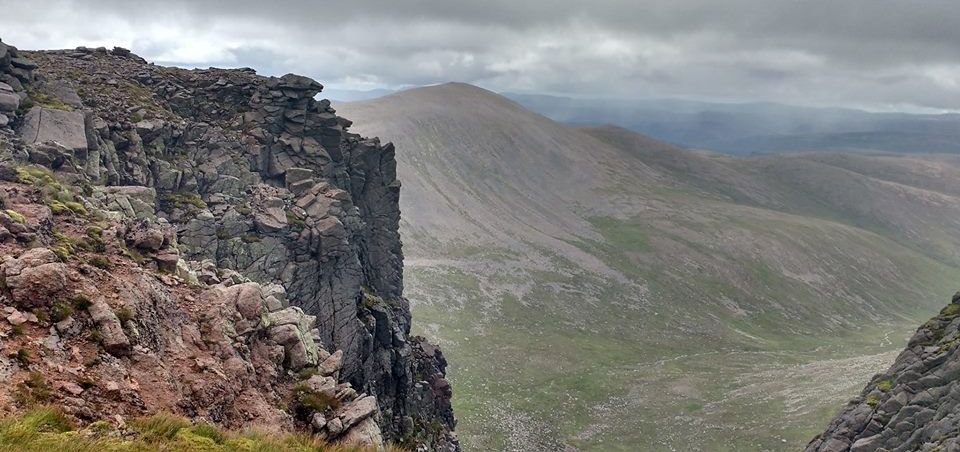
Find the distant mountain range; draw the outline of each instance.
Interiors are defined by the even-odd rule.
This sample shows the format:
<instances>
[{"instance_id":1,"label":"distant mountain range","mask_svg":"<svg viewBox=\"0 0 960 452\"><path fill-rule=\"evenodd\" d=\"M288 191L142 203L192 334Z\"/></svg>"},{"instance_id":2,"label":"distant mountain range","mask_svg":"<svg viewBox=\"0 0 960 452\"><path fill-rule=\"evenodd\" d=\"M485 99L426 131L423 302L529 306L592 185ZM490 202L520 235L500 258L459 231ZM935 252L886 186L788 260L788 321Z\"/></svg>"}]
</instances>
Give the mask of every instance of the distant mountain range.
<instances>
[{"instance_id":1,"label":"distant mountain range","mask_svg":"<svg viewBox=\"0 0 960 452\"><path fill-rule=\"evenodd\" d=\"M385 89L363 90L338 89L325 87L321 96L335 102L348 102L368 100L373 99L391 94L395 92L394 90Z\"/></svg>"},{"instance_id":2,"label":"distant mountain range","mask_svg":"<svg viewBox=\"0 0 960 452\"><path fill-rule=\"evenodd\" d=\"M596 99L530 94L502 93L526 108L562 123L587 125L600 124L615 125L684 147L706 149L729 154L742 155L817 150L830 150L850 152L879 151L907 153L960 153L960 114L875 113L856 109L803 107L773 103L720 103L673 99ZM395 89L349 90L326 89L322 95L335 101L348 102L369 100L395 93Z\"/></svg>"},{"instance_id":3,"label":"distant mountain range","mask_svg":"<svg viewBox=\"0 0 960 452\"><path fill-rule=\"evenodd\" d=\"M441 343L450 362L459 434L466 450L652 450L797 450L824 428L827 418L874 373L885 368L919 320L928 318L954 289L960 268L960 155L818 152L741 157L684 148L613 125L575 126L554 121L502 96L473 86L455 83L408 90L370 101L334 105L341 114L356 121L353 131L395 142L400 181L406 293L413 304L416 331ZM753 114L771 124L786 111L811 122L819 118L813 111L768 105L771 114ZM611 120L569 107L568 117L602 125ZM819 117L827 128L825 115L854 118L860 113L825 109ZM704 106L665 103L664 108L696 110ZM747 113L732 111L748 127Z\"/></svg>"},{"instance_id":4,"label":"distant mountain range","mask_svg":"<svg viewBox=\"0 0 960 452\"><path fill-rule=\"evenodd\" d=\"M578 124L613 124L686 147L708 149L731 154L773 153L810 150L885 151L911 153L960 153L960 114L944 114L875 113L852 109L799 107L772 103L729 104L667 99L637 100L581 99L540 95L505 94L529 109L560 122Z\"/></svg>"}]
</instances>

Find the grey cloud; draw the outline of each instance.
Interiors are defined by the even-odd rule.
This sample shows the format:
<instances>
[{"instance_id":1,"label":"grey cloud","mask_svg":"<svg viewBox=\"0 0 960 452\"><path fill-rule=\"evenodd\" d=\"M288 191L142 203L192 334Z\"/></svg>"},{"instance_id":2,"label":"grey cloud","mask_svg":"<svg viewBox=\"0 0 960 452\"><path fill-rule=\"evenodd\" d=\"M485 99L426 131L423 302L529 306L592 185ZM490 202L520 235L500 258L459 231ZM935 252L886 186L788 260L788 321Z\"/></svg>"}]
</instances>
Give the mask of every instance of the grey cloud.
<instances>
[{"instance_id":1,"label":"grey cloud","mask_svg":"<svg viewBox=\"0 0 960 452\"><path fill-rule=\"evenodd\" d=\"M546 1L358 0L347 2L297 0L173 1L70 0L0 1L13 10L12 26L0 32L1 38L24 47L125 44L148 59L191 66L251 66L264 73L300 72L341 88L399 87L455 80L476 83L492 89L593 96L680 97L728 100L757 100L884 107L906 105L957 110L960 87L960 7L954 0L799 0Z\"/></svg>"}]
</instances>

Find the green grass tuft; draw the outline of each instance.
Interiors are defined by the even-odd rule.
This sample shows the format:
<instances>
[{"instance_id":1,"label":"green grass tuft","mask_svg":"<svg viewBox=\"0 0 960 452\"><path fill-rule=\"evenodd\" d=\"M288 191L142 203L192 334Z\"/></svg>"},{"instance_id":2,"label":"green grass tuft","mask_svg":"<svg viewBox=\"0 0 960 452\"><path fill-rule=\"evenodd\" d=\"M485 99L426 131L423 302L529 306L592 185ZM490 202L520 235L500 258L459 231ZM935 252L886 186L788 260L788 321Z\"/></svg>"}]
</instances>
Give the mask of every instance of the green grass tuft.
<instances>
[{"instance_id":1,"label":"green grass tuft","mask_svg":"<svg viewBox=\"0 0 960 452\"><path fill-rule=\"evenodd\" d=\"M88 212L84 206L80 203L75 201L67 201L63 203L65 207L71 211L75 214L82 216L87 216Z\"/></svg>"},{"instance_id":2,"label":"green grass tuft","mask_svg":"<svg viewBox=\"0 0 960 452\"><path fill-rule=\"evenodd\" d=\"M340 406L340 402L337 398L322 392L317 392L310 389L304 384L298 384L294 389L298 410L302 413L325 412L334 410Z\"/></svg>"},{"instance_id":3,"label":"green grass tuft","mask_svg":"<svg viewBox=\"0 0 960 452\"><path fill-rule=\"evenodd\" d=\"M190 427L190 422L186 419L182 417L168 414L155 414L155 415L143 418L135 419L130 422L130 426L136 431L140 433L144 440L148 442L156 442L173 439L181 429L185 429Z\"/></svg>"},{"instance_id":4,"label":"green grass tuft","mask_svg":"<svg viewBox=\"0 0 960 452\"><path fill-rule=\"evenodd\" d=\"M224 444L226 437L216 426L205 423L198 423L189 429L190 433L210 440L217 444Z\"/></svg>"},{"instance_id":5,"label":"green grass tuft","mask_svg":"<svg viewBox=\"0 0 960 452\"><path fill-rule=\"evenodd\" d=\"M86 295L82 294L76 294L71 301L74 308L78 310L86 310L90 307L92 303L90 299Z\"/></svg>"},{"instance_id":6,"label":"green grass tuft","mask_svg":"<svg viewBox=\"0 0 960 452\"><path fill-rule=\"evenodd\" d=\"M109 259L104 256L95 256L88 261L90 265L105 270L109 270L113 267Z\"/></svg>"},{"instance_id":7,"label":"green grass tuft","mask_svg":"<svg viewBox=\"0 0 960 452\"><path fill-rule=\"evenodd\" d=\"M51 314L50 319L54 322L59 322L68 318L73 314L73 308L72 304L63 301L59 301L54 304L51 310Z\"/></svg>"},{"instance_id":8,"label":"green grass tuft","mask_svg":"<svg viewBox=\"0 0 960 452\"><path fill-rule=\"evenodd\" d=\"M33 87L28 87L27 92L32 102L32 106L39 106L45 108L67 111L73 111L74 107L65 103L57 97L44 91L42 91Z\"/></svg>"},{"instance_id":9,"label":"green grass tuft","mask_svg":"<svg viewBox=\"0 0 960 452\"><path fill-rule=\"evenodd\" d=\"M305 225L305 221L293 212L289 210L285 212L287 220L289 224L301 227Z\"/></svg>"},{"instance_id":10,"label":"green grass tuft","mask_svg":"<svg viewBox=\"0 0 960 452\"><path fill-rule=\"evenodd\" d=\"M161 207L166 210L174 207L184 209L190 211L198 211L206 208L207 206L200 196L200 195L194 192L172 192L162 194L159 199Z\"/></svg>"},{"instance_id":11,"label":"green grass tuft","mask_svg":"<svg viewBox=\"0 0 960 452\"><path fill-rule=\"evenodd\" d=\"M954 316L960 314L960 304L950 304L941 310L940 315L943 316Z\"/></svg>"},{"instance_id":12,"label":"green grass tuft","mask_svg":"<svg viewBox=\"0 0 960 452\"><path fill-rule=\"evenodd\" d=\"M24 367L29 365L32 357L31 353L27 349L23 348L19 348L14 356L15 360L17 361L19 365Z\"/></svg>"},{"instance_id":13,"label":"green grass tuft","mask_svg":"<svg viewBox=\"0 0 960 452\"><path fill-rule=\"evenodd\" d=\"M134 314L133 310L126 306L121 306L116 312L117 317L121 323L125 323L133 319L135 315Z\"/></svg>"},{"instance_id":14,"label":"green grass tuft","mask_svg":"<svg viewBox=\"0 0 960 452\"><path fill-rule=\"evenodd\" d=\"M27 379L17 385L13 395L14 400L18 406L25 407L32 407L49 402L51 397L50 393L51 391L49 386L42 374L34 371L29 374Z\"/></svg>"},{"instance_id":15,"label":"green grass tuft","mask_svg":"<svg viewBox=\"0 0 960 452\"><path fill-rule=\"evenodd\" d=\"M888 378L877 383L876 388L881 391L886 392L892 389L894 383L892 379Z\"/></svg>"},{"instance_id":16,"label":"green grass tuft","mask_svg":"<svg viewBox=\"0 0 960 452\"><path fill-rule=\"evenodd\" d=\"M16 222L22 224L26 223L26 217L22 214L12 209L8 209L4 212L9 216Z\"/></svg>"}]
</instances>

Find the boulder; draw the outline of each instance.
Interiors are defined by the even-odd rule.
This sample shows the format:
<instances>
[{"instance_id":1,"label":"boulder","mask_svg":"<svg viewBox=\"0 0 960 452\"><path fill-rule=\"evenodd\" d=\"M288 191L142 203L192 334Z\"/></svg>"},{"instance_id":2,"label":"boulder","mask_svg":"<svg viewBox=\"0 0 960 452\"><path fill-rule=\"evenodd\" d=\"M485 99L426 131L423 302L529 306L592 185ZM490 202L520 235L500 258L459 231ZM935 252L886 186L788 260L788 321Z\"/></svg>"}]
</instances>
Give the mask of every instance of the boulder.
<instances>
[{"instance_id":1,"label":"boulder","mask_svg":"<svg viewBox=\"0 0 960 452\"><path fill-rule=\"evenodd\" d=\"M254 213L254 221L258 228L265 232L278 231L286 227L288 222L284 208L284 204L282 200L278 198L274 198L270 197L265 199L263 203L257 207Z\"/></svg>"},{"instance_id":2,"label":"boulder","mask_svg":"<svg viewBox=\"0 0 960 452\"><path fill-rule=\"evenodd\" d=\"M14 310L13 312L6 317L7 322L14 326L18 325L22 325L28 321L26 316L18 310Z\"/></svg>"},{"instance_id":3,"label":"boulder","mask_svg":"<svg viewBox=\"0 0 960 452\"><path fill-rule=\"evenodd\" d=\"M282 89L287 89L307 92L303 97L312 97L321 91L322 91L323 87L320 83L308 77L295 74L287 74L281 77L280 76L278 87Z\"/></svg>"},{"instance_id":4,"label":"boulder","mask_svg":"<svg viewBox=\"0 0 960 452\"><path fill-rule=\"evenodd\" d=\"M341 369L342 365L343 354L342 350L338 350L325 359L322 363L318 365L318 370L321 375L329 376L333 375Z\"/></svg>"},{"instance_id":5,"label":"boulder","mask_svg":"<svg viewBox=\"0 0 960 452\"><path fill-rule=\"evenodd\" d=\"M155 217L156 192L154 188L138 186L109 186L107 187L94 187L94 198L98 200L105 210L119 213L121 218L134 218L143 219Z\"/></svg>"},{"instance_id":6,"label":"boulder","mask_svg":"<svg viewBox=\"0 0 960 452\"><path fill-rule=\"evenodd\" d=\"M177 270L178 264L180 261L180 255L174 250L170 250L172 251L160 253L154 256L158 269L165 272L174 274Z\"/></svg>"},{"instance_id":7,"label":"boulder","mask_svg":"<svg viewBox=\"0 0 960 452\"><path fill-rule=\"evenodd\" d=\"M3 265L4 274L8 277L20 274L24 269L41 265L59 262L59 259L53 251L45 248L35 248L26 251L17 258L8 258Z\"/></svg>"},{"instance_id":8,"label":"boulder","mask_svg":"<svg viewBox=\"0 0 960 452\"><path fill-rule=\"evenodd\" d=\"M294 306L290 306L290 307L268 314L266 319L267 323L272 326L289 325L294 325L299 328L308 329L312 326L312 316L306 316L301 308Z\"/></svg>"},{"instance_id":9,"label":"boulder","mask_svg":"<svg viewBox=\"0 0 960 452\"><path fill-rule=\"evenodd\" d=\"M55 142L68 149L75 152L86 152L88 148L83 112L67 111L41 107L34 107L25 115L23 124L20 131L21 137L28 143Z\"/></svg>"},{"instance_id":10,"label":"boulder","mask_svg":"<svg viewBox=\"0 0 960 452\"><path fill-rule=\"evenodd\" d=\"M91 304L88 308L89 314L97 326L102 338L101 344L107 352L116 355L120 355L126 352L130 345L129 339L124 332L119 319L110 306L105 301L102 296L98 296Z\"/></svg>"},{"instance_id":11,"label":"boulder","mask_svg":"<svg viewBox=\"0 0 960 452\"><path fill-rule=\"evenodd\" d=\"M9 91L4 91L0 88L0 113L13 113L19 108L20 102L20 97L11 90ZM9 87L6 83L1 85Z\"/></svg>"},{"instance_id":12,"label":"boulder","mask_svg":"<svg viewBox=\"0 0 960 452\"><path fill-rule=\"evenodd\" d=\"M343 425L340 419L335 417L329 420L326 425L326 428L330 435L331 436L336 436L340 434L343 429Z\"/></svg>"},{"instance_id":13,"label":"boulder","mask_svg":"<svg viewBox=\"0 0 960 452\"><path fill-rule=\"evenodd\" d=\"M14 302L20 307L27 308L33 308L50 304L59 294L65 290L69 282L67 266L56 261L56 256L52 251L42 248L27 251L19 259L8 259L3 265L3 271L6 281L6 285Z\"/></svg>"},{"instance_id":14,"label":"boulder","mask_svg":"<svg viewBox=\"0 0 960 452\"><path fill-rule=\"evenodd\" d=\"M0 81L8 85L14 89L12 90L19 92L24 90L23 84L20 81L20 80L11 74L0 73Z\"/></svg>"},{"instance_id":15,"label":"boulder","mask_svg":"<svg viewBox=\"0 0 960 452\"><path fill-rule=\"evenodd\" d=\"M373 418L366 418L351 428L338 439L340 443L376 447L378 450L383 447L384 441L380 427Z\"/></svg>"},{"instance_id":16,"label":"boulder","mask_svg":"<svg viewBox=\"0 0 960 452\"><path fill-rule=\"evenodd\" d=\"M376 397L372 396L366 396L344 405L336 412L341 421L344 429L348 429L352 426L374 414L378 409Z\"/></svg>"},{"instance_id":17,"label":"boulder","mask_svg":"<svg viewBox=\"0 0 960 452\"><path fill-rule=\"evenodd\" d=\"M291 184L305 180L313 178L314 174L313 170L301 168L289 168L285 174L285 181L288 186Z\"/></svg>"},{"instance_id":18,"label":"boulder","mask_svg":"<svg viewBox=\"0 0 960 452\"><path fill-rule=\"evenodd\" d=\"M311 420L311 425L316 432L321 431L325 427L327 422L325 416L321 413L314 413Z\"/></svg>"},{"instance_id":19,"label":"boulder","mask_svg":"<svg viewBox=\"0 0 960 452\"><path fill-rule=\"evenodd\" d=\"M316 321L316 317L307 315L298 307L290 307L277 311L271 312L264 316L263 321L264 326L269 328L269 334L272 341L284 346L287 366L295 371L308 366L315 366L319 360L320 350L315 341L311 332Z\"/></svg>"},{"instance_id":20,"label":"boulder","mask_svg":"<svg viewBox=\"0 0 960 452\"><path fill-rule=\"evenodd\" d=\"M335 391L337 383L333 378L320 375L314 375L304 382L306 388L313 392L320 393L327 393L332 395Z\"/></svg>"},{"instance_id":21,"label":"boulder","mask_svg":"<svg viewBox=\"0 0 960 452\"><path fill-rule=\"evenodd\" d=\"M244 319L251 320L258 319L265 309L265 304L260 285L256 283L250 282L233 285L226 289L226 296L231 299L237 312L239 312Z\"/></svg>"},{"instance_id":22,"label":"boulder","mask_svg":"<svg viewBox=\"0 0 960 452\"><path fill-rule=\"evenodd\" d=\"M285 347L286 355L286 365L288 369L298 371L316 363L316 354L314 350L313 354L307 347L307 342L301 338L301 340L295 341Z\"/></svg>"},{"instance_id":23,"label":"boulder","mask_svg":"<svg viewBox=\"0 0 960 452\"><path fill-rule=\"evenodd\" d=\"M56 169L63 165L69 157L70 152L56 143L50 142L44 142L28 149L29 161L45 167Z\"/></svg>"},{"instance_id":24,"label":"boulder","mask_svg":"<svg viewBox=\"0 0 960 452\"><path fill-rule=\"evenodd\" d=\"M38 67L34 62L28 59L20 57L10 59L11 63L14 67L32 71Z\"/></svg>"},{"instance_id":25,"label":"boulder","mask_svg":"<svg viewBox=\"0 0 960 452\"><path fill-rule=\"evenodd\" d=\"M24 68L11 66L8 72L19 80L24 83L32 83L35 79L32 71Z\"/></svg>"},{"instance_id":26,"label":"boulder","mask_svg":"<svg viewBox=\"0 0 960 452\"><path fill-rule=\"evenodd\" d=\"M12 57L12 53L7 45L0 42L0 70L7 69L10 65Z\"/></svg>"},{"instance_id":27,"label":"boulder","mask_svg":"<svg viewBox=\"0 0 960 452\"><path fill-rule=\"evenodd\" d=\"M65 82L57 80L43 84L43 90L54 97L55 97L65 104L69 105L75 108L82 108L83 104L81 99L74 88Z\"/></svg>"},{"instance_id":28,"label":"boulder","mask_svg":"<svg viewBox=\"0 0 960 452\"><path fill-rule=\"evenodd\" d=\"M160 250L166 244L168 233L164 231L163 226L151 220L144 219L137 222L129 227L125 235L125 240L127 244L132 246L141 250L153 252Z\"/></svg>"}]
</instances>

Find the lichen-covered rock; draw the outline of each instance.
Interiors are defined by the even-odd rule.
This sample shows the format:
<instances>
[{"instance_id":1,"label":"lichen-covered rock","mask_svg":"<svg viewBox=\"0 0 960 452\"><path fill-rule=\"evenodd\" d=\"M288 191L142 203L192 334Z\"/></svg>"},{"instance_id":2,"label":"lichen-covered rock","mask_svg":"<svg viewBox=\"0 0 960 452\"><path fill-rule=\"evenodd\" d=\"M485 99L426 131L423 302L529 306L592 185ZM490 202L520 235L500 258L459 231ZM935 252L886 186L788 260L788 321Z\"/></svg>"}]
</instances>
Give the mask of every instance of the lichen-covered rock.
<instances>
[{"instance_id":1,"label":"lichen-covered rock","mask_svg":"<svg viewBox=\"0 0 960 452\"><path fill-rule=\"evenodd\" d=\"M26 143L36 143L53 142L75 152L86 152L88 143L85 131L84 116L82 112L60 110L51 108L35 107L24 116L24 123L20 130L20 134Z\"/></svg>"},{"instance_id":2,"label":"lichen-covered rock","mask_svg":"<svg viewBox=\"0 0 960 452\"><path fill-rule=\"evenodd\" d=\"M101 342L105 349L112 354L119 355L125 353L130 346L130 342L123 330L120 320L108 303L104 300L102 296L97 296L88 308L88 313L95 324L101 337Z\"/></svg>"},{"instance_id":3,"label":"lichen-covered rock","mask_svg":"<svg viewBox=\"0 0 960 452\"><path fill-rule=\"evenodd\" d=\"M153 219L155 215L156 192L154 188L137 186L107 186L107 187L93 187L93 198L98 201L104 210L115 213L115 218L144 219Z\"/></svg>"},{"instance_id":4,"label":"lichen-covered rock","mask_svg":"<svg viewBox=\"0 0 960 452\"><path fill-rule=\"evenodd\" d=\"M960 350L960 292L947 307L917 330L904 350L886 372L876 375L857 398L851 401L830 423L826 431L812 440L805 449L809 452L820 451L941 451L960 450Z\"/></svg>"}]
</instances>

